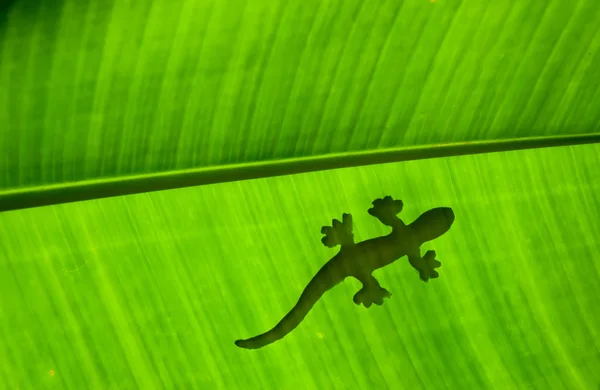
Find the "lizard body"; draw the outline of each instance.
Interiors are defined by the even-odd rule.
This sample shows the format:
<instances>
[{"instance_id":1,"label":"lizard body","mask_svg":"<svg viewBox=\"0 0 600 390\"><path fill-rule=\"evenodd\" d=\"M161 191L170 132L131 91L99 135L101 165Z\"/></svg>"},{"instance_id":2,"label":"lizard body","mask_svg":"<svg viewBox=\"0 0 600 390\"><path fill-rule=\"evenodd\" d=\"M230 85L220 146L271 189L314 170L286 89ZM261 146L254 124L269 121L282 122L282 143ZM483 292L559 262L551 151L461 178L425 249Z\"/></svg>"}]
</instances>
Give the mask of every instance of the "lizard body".
<instances>
[{"instance_id":1,"label":"lizard body","mask_svg":"<svg viewBox=\"0 0 600 390\"><path fill-rule=\"evenodd\" d=\"M359 280L363 286L354 296L353 300L358 305L362 304L368 308L373 304L382 305L384 298L391 298L391 293L380 286L372 274L376 270L392 263L403 256L407 256L410 264L419 272L421 280L426 281L439 276L435 269L440 267L441 263L435 259L435 251L427 251L423 257L420 253L420 246L424 243L440 236L449 230L454 221L454 214L451 208L443 207L431 209L422 214L411 224L406 225L397 215L403 208L403 202L387 196L373 201L373 207L367 212L392 228L392 232L387 235L366 240L358 243L354 243L352 228L352 215L343 213L343 222L333 219L331 227L322 227L322 233L326 235L322 240L323 244L329 247L341 245L341 250L319 270L307 285L296 304L286 316L272 329L258 336L234 342L238 347L248 349L258 349L281 339L297 327L320 298L329 290L349 277L353 277Z\"/></svg>"}]
</instances>

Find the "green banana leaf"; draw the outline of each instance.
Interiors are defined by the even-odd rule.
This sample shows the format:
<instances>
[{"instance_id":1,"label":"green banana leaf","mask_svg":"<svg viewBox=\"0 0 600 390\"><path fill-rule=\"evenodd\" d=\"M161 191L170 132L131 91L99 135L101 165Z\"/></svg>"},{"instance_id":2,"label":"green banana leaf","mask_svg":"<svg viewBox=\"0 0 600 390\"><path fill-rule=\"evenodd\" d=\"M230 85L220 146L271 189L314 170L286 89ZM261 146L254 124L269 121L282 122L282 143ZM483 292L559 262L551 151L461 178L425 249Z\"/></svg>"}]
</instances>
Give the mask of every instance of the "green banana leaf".
<instances>
[{"instance_id":1,"label":"green banana leaf","mask_svg":"<svg viewBox=\"0 0 600 390\"><path fill-rule=\"evenodd\" d=\"M526 1L392 0L224 1L210 0L12 0L0 10L0 190L31 187L178 170L359 151L465 142L600 133L600 30L600 7L595 1L579 0Z\"/></svg>"},{"instance_id":2,"label":"green banana leaf","mask_svg":"<svg viewBox=\"0 0 600 390\"><path fill-rule=\"evenodd\" d=\"M383 388L404 389L472 388L485 389L592 389L600 384L599 325L600 274L595 257L600 250L600 177L598 173L600 145L527 150L385 164L186 188L0 213L0 373L0 384L6 389L134 389L186 388L261 389ZM237 348L233 340L257 335L273 327L297 300L309 279L336 252L321 245L319 230L344 213L352 213L356 241L383 235L390 231L365 212L373 200L388 194L405 201L402 216L408 223L430 207L452 206L457 219L448 233L421 248L435 251L442 265L439 278L423 283L404 258L373 274L393 295L382 305L367 309L351 301L360 284L351 279L326 293L300 325L283 339L256 351Z\"/></svg>"},{"instance_id":3,"label":"green banana leaf","mask_svg":"<svg viewBox=\"0 0 600 390\"><path fill-rule=\"evenodd\" d=\"M600 384L600 311L600 274L596 257L600 250L599 144L392 163L155 192L0 213L0 387L10 389L177 389L382 389L550 389L594 389ZM355 240L359 241L387 234L390 230L366 213L374 199L390 195L405 202L400 216L408 223L429 207L452 206L457 219L449 232L421 248L437 251L440 277L424 284L404 258L375 272L375 276L393 295L382 305L366 309L351 302L360 284L353 278L326 293L296 329L283 339L258 350L239 349L233 341L264 332L274 326L296 302L312 275L337 252L322 245L320 229L347 212L353 215Z\"/></svg>"},{"instance_id":4,"label":"green banana leaf","mask_svg":"<svg viewBox=\"0 0 600 390\"><path fill-rule=\"evenodd\" d=\"M0 3L0 389L590 389L600 387L600 270L594 256L600 251L600 144L498 152L504 149L596 142L599 138L600 6L594 1L498 2L445 0L403 1L254 1L176 0L136 1L14 0ZM366 212L374 200L389 195L405 202L400 217L408 223L432 207L451 206L457 219L449 232L420 248L437 252L440 278L424 283L405 257L373 274L392 295L383 305L366 308L352 303L361 283L351 278L325 294L296 329L279 341L257 350L239 349L233 342L268 331L291 309L316 271L338 252L323 245L321 228L351 212L357 242L384 235L390 230Z\"/></svg>"}]
</instances>

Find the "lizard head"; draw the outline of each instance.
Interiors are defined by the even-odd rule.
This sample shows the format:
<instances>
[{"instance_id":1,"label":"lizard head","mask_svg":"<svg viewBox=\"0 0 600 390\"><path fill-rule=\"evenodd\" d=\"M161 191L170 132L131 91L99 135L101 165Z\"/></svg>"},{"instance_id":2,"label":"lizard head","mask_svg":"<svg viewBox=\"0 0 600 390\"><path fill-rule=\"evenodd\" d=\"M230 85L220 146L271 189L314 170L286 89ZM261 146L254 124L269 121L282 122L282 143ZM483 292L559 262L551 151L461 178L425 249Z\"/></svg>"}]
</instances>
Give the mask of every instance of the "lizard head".
<instances>
[{"instance_id":1,"label":"lizard head","mask_svg":"<svg viewBox=\"0 0 600 390\"><path fill-rule=\"evenodd\" d=\"M441 236L449 230L455 219L455 217L452 209L448 207L439 207L427 211L419 216L410 226L416 230L418 235L423 242L429 241Z\"/></svg>"}]
</instances>

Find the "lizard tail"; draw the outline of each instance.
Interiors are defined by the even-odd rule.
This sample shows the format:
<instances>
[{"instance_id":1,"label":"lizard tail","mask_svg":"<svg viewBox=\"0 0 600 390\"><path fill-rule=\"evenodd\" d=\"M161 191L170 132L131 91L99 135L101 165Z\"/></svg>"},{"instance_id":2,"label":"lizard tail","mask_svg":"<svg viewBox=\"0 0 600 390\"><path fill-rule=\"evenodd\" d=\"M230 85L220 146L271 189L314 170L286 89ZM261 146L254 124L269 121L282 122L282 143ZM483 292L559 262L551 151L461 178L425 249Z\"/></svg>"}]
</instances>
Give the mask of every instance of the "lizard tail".
<instances>
[{"instance_id":1,"label":"lizard tail","mask_svg":"<svg viewBox=\"0 0 600 390\"><path fill-rule=\"evenodd\" d=\"M250 349L258 349L281 339L288 334L299 325L319 299L324 295L324 293L345 279L331 270L328 263L317 272L317 273L308 284L304 290L295 306L291 310L274 328L262 334L248 339L235 341L235 345L241 348Z\"/></svg>"}]
</instances>

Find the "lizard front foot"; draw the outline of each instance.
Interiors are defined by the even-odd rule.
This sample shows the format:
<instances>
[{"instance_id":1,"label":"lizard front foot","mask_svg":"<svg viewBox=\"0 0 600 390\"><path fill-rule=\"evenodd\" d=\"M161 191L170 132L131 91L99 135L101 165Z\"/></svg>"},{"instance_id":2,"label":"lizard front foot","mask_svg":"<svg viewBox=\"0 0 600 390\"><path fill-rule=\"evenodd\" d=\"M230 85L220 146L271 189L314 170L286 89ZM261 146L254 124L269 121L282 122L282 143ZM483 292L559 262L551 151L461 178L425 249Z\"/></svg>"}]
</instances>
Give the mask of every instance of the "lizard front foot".
<instances>
[{"instance_id":1,"label":"lizard front foot","mask_svg":"<svg viewBox=\"0 0 600 390\"><path fill-rule=\"evenodd\" d=\"M368 288L364 287L355 294L353 298L354 303L358 305L363 304L368 309L373 303L377 305L382 305L384 301L384 298L390 298L392 294L387 290L379 286L374 287L370 287Z\"/></svg>"},{"instance_id":2,"label":"lizard front foot","mask_svg":"<svg viewBox=\"0 0 600 390\"><path fill-rule=\"evenodd\" d=\"M400 200L395 200L390 196L386 196L383 198L379 198L372 202L373 207L368 210L368 213L373 216L380 220L380 222L388 226L393 226L398 220L397 214L401 212L403 208L403 202Z\"/></svg>"},{"instance_id":3,"label":"lizard front foot","mask_svg":"<svg viewBox=\"0 0 600 390\"><path fill-rule=\"evenodd\" d=\"M435 259L436 253L433 249L426 252L421 261L421 265L419 269L420 276L421 280L426 282L430 279L434 279L439 277L439 273L434 269L441 267L441 262Z\"/></svg>"}]
</instances>

